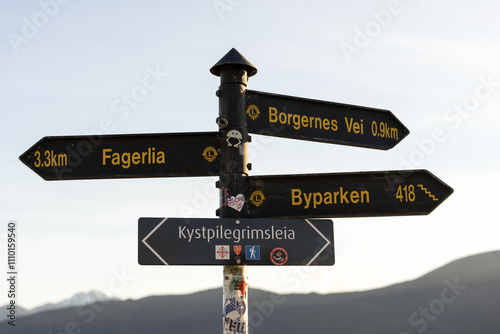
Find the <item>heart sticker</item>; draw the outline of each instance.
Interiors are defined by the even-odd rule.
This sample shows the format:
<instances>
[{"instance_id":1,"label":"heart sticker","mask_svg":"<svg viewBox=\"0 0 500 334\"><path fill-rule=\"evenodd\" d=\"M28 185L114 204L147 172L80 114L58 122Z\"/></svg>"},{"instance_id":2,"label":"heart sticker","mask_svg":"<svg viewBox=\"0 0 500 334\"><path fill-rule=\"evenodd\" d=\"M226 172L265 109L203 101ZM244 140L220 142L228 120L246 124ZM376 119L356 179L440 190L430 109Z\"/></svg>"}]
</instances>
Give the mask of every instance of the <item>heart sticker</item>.
<instances>
[{"instance_id":1,"label":"heart sticker","mask_svg":"<svg viewBox=\"0 0 500 334\"><path fill-rule=\"evenodd\" d=\"M243 194L238 194L236 197L231 195L229 196L228 197L228 206L240 212L245 202L245 198Z\"/></svg>"}]
</instances>

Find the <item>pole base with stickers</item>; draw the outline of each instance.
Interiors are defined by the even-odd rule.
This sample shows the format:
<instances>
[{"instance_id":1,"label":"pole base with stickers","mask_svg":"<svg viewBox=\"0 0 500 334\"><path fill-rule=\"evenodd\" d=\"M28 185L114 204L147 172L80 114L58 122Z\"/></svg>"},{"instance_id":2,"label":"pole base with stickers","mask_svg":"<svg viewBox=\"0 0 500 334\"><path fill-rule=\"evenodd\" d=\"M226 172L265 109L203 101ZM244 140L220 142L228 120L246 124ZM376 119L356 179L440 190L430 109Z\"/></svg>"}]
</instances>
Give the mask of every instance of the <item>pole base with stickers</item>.
<instances>
[{"instance_id":1,"label":"pole base with stickers","mask_svg":"<svg viewBox=\"0 0 500 334\"><path fill-rule=\"evenodd\" d=\"M224 269L223 294L223 334L243 333L247 333L248 329L248 315L247 308L248 302L246 266L225 266Z\"/></svg>"}]
</instances>

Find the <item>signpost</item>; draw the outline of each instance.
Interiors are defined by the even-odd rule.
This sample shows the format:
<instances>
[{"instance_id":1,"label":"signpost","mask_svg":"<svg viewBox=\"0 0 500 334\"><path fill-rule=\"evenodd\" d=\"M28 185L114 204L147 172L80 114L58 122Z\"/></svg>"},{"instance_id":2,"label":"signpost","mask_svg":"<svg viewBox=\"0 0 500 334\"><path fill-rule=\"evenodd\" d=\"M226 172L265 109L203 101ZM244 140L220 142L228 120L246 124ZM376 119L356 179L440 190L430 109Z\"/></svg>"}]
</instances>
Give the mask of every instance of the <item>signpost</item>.
<instances>
[{"instance_id":1,"label":"signpost","mask_svg":"<svg viewBox=\"0 0 500 334\"><path fill-rule=\"evenodd\" d=\"M274 136L323 142L387 150L393 147L409 134L409 130L388 110L378 109L295 97L247 90L245 94L247 120L249 132Z\"/></svg>"},{"instance_id":2,"label":"signpost","mask_svg":"<svg viewBox=\"0 0 500 334\"><path fill-rule=\"evenodd\" d=\"M249 216L254 218L265 217L291 217L295 218L343 217L393 216L398 215L423 215L428 214L444 201L454 190L426 170L408 170L401 171L366 172L267 176L253 176L247 178L249 185Z\"/></svg>"},{"instance_id":3,"label":"signpost","mask_svg":"<svg viewBox=\"0 0 500 334\"><path fill-rule=\"evenodd\" d=\"M244 93L246 89L248 78L256 74L257 69L236 50L232 49L210 69L211 73L220 77L220 86L216 93L219 99L219 115L217 119L221 138L226 139L222 146L221 169L217 186L220 190L221 206L218 211L221 218L246 218L246 188L244 177L249 174L248 153L248 145L249 139L245 114ZM246 288L248 281L246 266L242 265L225 265L223 271L223 314L222 321L224 334L248 334L248 294ZM242 282L242 289L235 289L232 281Z\"/></svg>"},{"instance_id":4,"label":"signpost","mask_svg":"<svg viewBox=\"0 0 500 334\"><path fill-rule=\"evenodd\" d=\"M393 147L409 134L408 130L390 111L246 90L248 78L256 74L258 69L233 48L209 70L221 79L216 94L219 99L218 132L158 134L44 137L20 156L20 160L45 180L129 178L193 176L219 176L216 186L220 189L219 219L171 218L139 218L138 258L141 265L224 265L223 296L223 334L248 334L248 299L246 265L334 265L333 226L332 220L314 220L309 218L334 217L357 217L429 214L449 196L454 190L425 170L263 176L249 176L248 147L251 133L387 150Z\"/></svg>"},{"instance_id":5,"label":"signpost","mask_svg":"<svg viewBox=\"0 0 500 334\"><path fill-rule=\"evenodd\" d=\"M138 224L139 264L144 265L307 265L334 265L333 232L333 222L328 220L289 219L211 218L140 218ZM282 255L282 259L277 261L279 250Z\"/></svg>"},{"instance_id":6,"label":"signpost","mask_svg":"<svg viewBox=\"0 0 500 334\"><path fill-rule=\"evenodd\" d=\"M121 135L44 137L32 147L20 156L20 160L45 180L103 179L114 178L133 178L185 176L203 176L218 175L220 154L218 132L201 133L151 134Z\"/></svg>"}]
</instances>

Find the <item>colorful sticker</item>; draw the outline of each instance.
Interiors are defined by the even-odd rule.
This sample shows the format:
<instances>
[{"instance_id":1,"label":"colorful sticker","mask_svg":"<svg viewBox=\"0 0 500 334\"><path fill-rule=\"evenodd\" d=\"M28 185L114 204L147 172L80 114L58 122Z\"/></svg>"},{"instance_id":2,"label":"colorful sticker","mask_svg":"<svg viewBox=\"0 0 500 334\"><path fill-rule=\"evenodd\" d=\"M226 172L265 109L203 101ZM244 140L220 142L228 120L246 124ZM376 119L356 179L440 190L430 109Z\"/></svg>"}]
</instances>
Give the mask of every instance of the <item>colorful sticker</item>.
<instances>
[{"instance_id":1,"label":"colorful sticker","mask_svg":"<svg viewBox=\"0 0 500 334\"><path fill-rule=\"evenodd\" d=\"M228 190L227 188L222 188L220 191L220 207L227 206Z\"/></svg>"},{"instance_id":2,"label":"colorful sticker","mask_svg":"<svg viewBox=\"0 0 500 334\"><path fill-rule=\"evenodd\" d=\"M233 276L229 284L229 290L232 291L237 291L239 292L241 297L244 298L246 297L246 291L247 285L246 281L244 277L236 276L234 278Z\"/></svg>"},{"instance_id":3,"label":"colorful sticker","mask_svg":"<svg viewBox=\"0 0 500 334\"><path fill-rule=\"evenodd\" d=\"M259 108L255 105L250 105L247 109L247 115L253 120L257 119L259 117L260 113Z\"/></svg>"},{"instance_id":4,"label":"colorful sticker","mask_svg":"<svg viewBox=\"0 0 500 334\"><path fill-rule=\"evenodd\" d=\"M233 209L237 210L239 212L241 211L245 202L245 198L243 194L239 194L235 196L229 195L227 198L227 205Z\"/></svg>"},{"instance_id":5,"label":"colorful sticker","mask_svg":"<svg viewBox=\"0 0 500 334\"><path fill-rule=\"evenodd\" d=\"M216 245L215 248L215 259L218 260L228 260L230 256L229 255L230 249L229 245Z\"/></svg>"},{"instance_id":6,"label":"colorful sticker","mask_svg":"<svg viewBox=\"0 0 500 334\"><path fill-rule=\"evenodd\" d=\"M244 300L240 296L238 291L231 291L225 293L225 302L223 312L224 317L229 318L235 321L241 321L246 311L246 305Z\"/></svg>"},{"instance_id":7,"label":"colorful sticker","mask_svg":"<svg viewBox=\"0 0 500 334\"><path fill-rule=\"evenodd\" d=\"M262 191L258 190L253 192L252 193L249 199L249 200L253 205L257 206L257 207L261 205L265 199L265 197Z\"/></svg>"},{"instance_id":8,"label":"colorful sticker","mask_svg":"<svg viewBox=\"0 0 500 334\"><path fill-rule=\"evenodd\" d=\"M246 245L245 248L245 252L246 260L260 260L260 246L256 245Z\"/></svg>"},{"instance_id":9,"label":"colorful sticker","mask_svg":"<svg viewBox=\"0 0 500 334\"><path fill-rule=\"evenodd\" d=\"M240 245L233 245L233 249L236 256L239 256L240 255L242 250L242 246Z\"/></svg>"},{"instance_id":10,"label":"colorful sticker","mask_svg":"<svg viewBox=\"0 0 500 334\"><path fill-rule=\"evenodd\" d=\"M247 333L246 328L246 322L238 321L236 321L228 317L223 317L223 334L233 334L237 333L238 334L242 334Z\"/></svg>"},{"instance_id":11,"label":"colorful sticker","mask_svg":"<svg viewBox=\"0 0 500 334\"><path fill-rule=\"evenodd\" d=\"M288 254L286 250L285 249L280 247L276 247L271 251L270 256L271 261L276 265L283 265L287 262L288 258Z\"/></svg>"},{"instance_id":12,"label":"colorful sticker","mask_svg":"<svg viewBox=\"0 0 500 334\"><path fill-rule=\"evenodd\" d=\"M247 309L245 300L242 297L240 290L229 291L225 290L224 295L223 314L223 334L230 334L239 333L243 334L248 332L246 330L247 324L245 321L246 316L245 315ZM238 278L231 275L227 275L224 279L224 289L226 289L226 282L230 281L233 282L233 280ZM234 283L229 284L234 286Z\"/></svg>"},{"instance_id":13,"label":"colorful sticker","mask_svg":"<svg viewBox=\"0 0 500 334\"><path fill-rule=\"evenodd\" d=\"M230 284L232 280L233 275L229 274L228 275L224 275L223 287L223 291L230 291Z\"/></svg>"}]
</instances>

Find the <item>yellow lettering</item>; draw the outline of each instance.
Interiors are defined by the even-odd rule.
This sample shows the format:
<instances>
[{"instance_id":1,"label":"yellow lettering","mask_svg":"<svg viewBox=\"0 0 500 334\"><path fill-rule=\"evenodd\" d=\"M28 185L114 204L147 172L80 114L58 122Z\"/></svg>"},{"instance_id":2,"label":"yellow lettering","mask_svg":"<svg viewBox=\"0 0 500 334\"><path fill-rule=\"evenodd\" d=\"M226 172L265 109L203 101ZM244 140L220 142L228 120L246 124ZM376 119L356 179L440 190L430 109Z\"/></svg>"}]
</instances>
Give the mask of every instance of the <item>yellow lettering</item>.
<instances>
[{"instance_id":1,"label":"yellow lettering","mask_svg":"<svg viewBox=\"0 0 500 334\"><path fill-rule=\"evenodd\" d=\"M361 191L361 203L368 203L370 202L369 195L369 191L365 190L363 191Z\"/></svg>"},{"instance_id":2,"label":"yellow lettering","mask_svg":"<svg viewBox=\"0 0 500 334\"><path fill-rule=\"evenodd\" d=\"M304 199L306 204L304 208L307 209L309 206L311 201L312 195L312 193L308 193L304 194ZM310 196L307 196L308 195Z\"/></svg>"},{"instance_id":3,"label":"yellow lettering","mask_svg":"<svg viewBox=\"0 0 500 334\"><path fill-rule=\"evenodd\" d=\"M291 190L292 200L292 205L300 205L302 204L301 193L302 193L300 189L293 189Z\"/></svg>"},{"instance_id":4,"label":"yellow lettering","mask_svg":"<svg viewBox=\"0 0 500 334\"><path fill-rule=\"evenodd\" d=\"M370 194L368 190L359 191L357 190L344 190L344 187L340 187L338 191L329 192L329 191L323 193L319 192L314 192L306 193L299 189L292 189L292 205L303 205L304 209L315 209L324 204L330 205L337 204L347 204L370 203Z\"/></svg>"},{"instance_id":5,"label":"yellow lettering","mask_svg":"<svg viewBox=\"0 0 500 334\"><path fill-rule=\"evenodd\" d=\"M117 153L113 153L112 156L112 161L111 161L113 165L120 165L120 155Z\"/></svg>"},{"instance_id":6,"label":"yellow lettering","mask_svg":"<svg viewBox=\"0 0 500 334\"><path fill-rule=\"evenodd\" d=\"M61 165L66 166L67 164L67 156L66 154L62 154L62 155L61 157L61 153L59 156L60 156L59 160L60 158L59 165Z\"/></svg>"},{"instance_id":7,"label":"yellow lettering","mask_svg":"<svg viewBox=\"0 0 500 334\"><path fill-rule=\"evenodd\" d=\"M165 153L163 151L159 151L157 155L157 163L160 164L164 164L165 162Z\"/></svg>"},{"instance_id":8,"label":"yellow lettering","mask_svg":"<svg viewBox=\"0 0 500 334\"><path fill-rule=\"evenodd\" d=\"M350 203L349 202L347 198L347 193L349 192L344 192L343 189L343 187L340 187L341 204L342 202L343 204L345 200L346 203Z\"/></svg>"},{"instance_id":9,"label":"yellow lettering","mask_svg":"<svg viewBox=\"0 0 500 334\"><path fill-rule=\"evenodd\" d=\"M317 192L315 193L314 194L314 201L313 205L315 209L317 206L322 204L323 200L322 194L318 192Z\"/></svg>"},{"instance_id":10,"label":"yellow lettering","mask_svg":"<svg viewBox=\"0 0 500 334\"><path fill-rule=\"evenodd\" d=\"M317 128L322 129L322 119L319 117L315 117L315 128L317 129L319 129Z\"/></svg>"},{"instance_id":11,"label":"yellow lettering","mask_svg":"<svg viewBox=\"0 0 500 334\"><path fill-rule=\"evenodd\" d=\"M358 203L359 199L359 193L356 191L351 191L350 198L352 203Z\"/></svg>"},{"instance_id":12,"label":"yellow lettering","mask_svg":"<svg viewBox=\"0 0 500 334\"><path fill-rule=\"evenodd\" d=\"M302 128L306 128L337 131L338 129L338 123L336 119L332 119L314 116L309 116L297 114L295 113L279 112L276 107L269 107L269 123L279 123L283 125L287 125L291 127L296 130L300 130ZM351 123L347 124L349 133L351 132L353 127L355 127L356 131L360 131L362 134L362 124L357 123L353 125L353 121L351 117ZM349 121L345 118L347 123Z\"/></svg>"},{"instance_id":13,"label":"yellow lettering","mask_svg":"<svg viewBox=\"0 0 500 334\"><path fill-rule=\"evenodd\" d=\"M45 151L45 155L44 153L46 159L44 163L45 168L46 167L50 167L50 152L52 151L47 151L49 150Z\"/></svg>"},{"instance_id":14,"label":"yellow lettering","mask_svg":"<svg viewBox=\"0 0 500 334\"><path fill-rule=\"evenodd\" d=\"M304 116L301 117L301 121L302 127L303 127L307 128L309 125L308 117L304 115Z\"/></svg>"},{"instance_id":15,"label":"yellow lettering","mask_svg":"<svg viewBox=\"0 0 500 334\"><path fill-rule=\"evenodd\" d=\"M287 114L283 113L279 113L278 116L279 122L283 124L286 124L287 120Z\"/></svg>"},{"instance_id":16,"label":"yellow lettering","mask_svg":"<svg viewBox=\"0 0 500 334\"><path fill-rule=\"evenodd\" d=\"M273 107L269 107L269 122L272 123L276 123L278 120L277 113L277 109Z\"/></svg>"},{"instance_id":17,"label":"yellow lettering","mask_svg":"<svg viewBox=\"0 0 500 334\"><path fill-rule=\"evenodd\" d=\"M103 165L106 165L106 160L107 158L111 158L111 156L106 154L107 153L113 151L110 149L103 149Z\"/></svg>"},{"instance_id":18,"label":"yellow lettering","mask_svg":"<svg viewBox=\"0 0 500 334\"><path fill-rule=\"evenodd\" d=\"M295 206L302 205L304 209L316 209L322 205L347 204L370 203L369 195L369 191L365 190L361 191L355 190L350 191L346 190L342 187L339 187L339 191L320 193L322 192L303 192L299 189L291 189L291 204Z\"/></svg>"},{"instance_id":19,"label":"yellow lettering","mask_svg":"<svg viewBox=\"0 0 500 334\"><path fill-rule=\"evenodd\" d=\"M356 134L363 134L363 120L362 120L359 122L354 122L353 118L348 119L346 116L345 119L346 125L348 132L352 132Z\"/></svg>"},{"instance_id":20,"label":"yellow lettering","mask_svg":"<svg viewBox=\"0 0 500 334\"><path fill-rule=\"evenodd\" d=\"M141 163L141 159L140 154L139 152L134 152L132 155L132 163L136 165Z\"/></svg>"},{"instance_id":21,"label":"yellow lettering","mask_svg":"<svg viewBox=\"0 0 500 334\"><path fill-rule=\"evenodd\" d=\"M36 168L39 168L40 167L42 163L41 164L40 155L41 157L40 151L36 151L35 154L35 156L36 160L34 164Z\"/></svg>"},{"instance_id":22,"label":"yellow lettering","mask_svg":"<svg viewBox=\"0 0 500 334\"><path fill-rule=\"evenodd\" d=\"M329 120L325 118L324 120L323 118L323 129L325 130L329 130L330 128L330 122Z\"/></svg>"},{"instance_id":23,"label":"yellow lettering","mask_svg":"<svg viewBox=\"0 0 500 334\"><path fill-rule=\"evenodd\" d=\"M114 152L110 149L103 149L102 153L103 159L103 166L110 162L113 165L120 165L122 168L127 169L132 165L159 164L165 164L166 160L165 152L161 151L156 152L154 147L146 149L148 151L138 152L121 152L123 153ZM57 156L53 158L57 158L57 162L59 163L59 161L63 162L68 159L64 157Z\"/></svg>"},{"instance_id":24,"label":"yellow lettering","mask_svg":"<svg viewBox=\"0 0 500 334\"><path fill-rule=\"evenodd\" d=\"M333 204L332 199L332 194L331 192L327 192L325 193L324 194L324 204Z\"/></svg>"},{"instance_id":25,"label":"yellow lettering","mask_svg":"<svg viewBox=\"0 0 500 334\"><path fill-rule=\"evenodd\" d=\"M122 167L126 169L130 167L130 153L126 152L122 154Z\"/></svg>"},{"instance_id":26,"label":"yellow lettering","mask_svg":"<svg viewBox=\"0 0 500 334\"><path fill-rule=\"evenodd\" d=\"M293 125L295 126L293 126L295 130L299 130L300 128L300 115L296 114L294 114L293 117Z\"/></svg>"},{"instance_id":27,"label":"yellow lettering","mask_svg":"<svg viewBox=\"0 0 500 334\"><path fill-rule=\"evenodd\" d=\"M148 164L154 163L154 159L152 159L152 156L154 156L154 147L152 148L148 148Z\"/></svg>"},{"instance_id":28,"label":"yellow lettering","mask_svg":"<svg viewBox=\"0 0 500 334\"><path fill-rule=\"evenodd\" d=\"M52 150L45 150L43 153L39 151L34 151L34 165L36 168L45 167L51 167L66 166L68 161L66 153L57 153ZM43 155L44 159L41 159Z\"/></svg>"},{"instance_id":29,"label":"yellow lettering","mask_svg":"<svg viewBox=\"0 0 500 334\"><path fill-rule=\"evenodd\" d=\"M332 121L331 119L331 128L333 131L337 131L338 129L338 125L337 120L333 119Z\"/></svg>"},{"instance_id":30,"label":"yellow lettering","mask_svg":"<svg viewBox=\"0 0 500 334\"><path fill-rule=\"evenodd\" d=\"M350 122L348 120L346 116L345 119L346 125L348 132L351 132L353 119L351 117Z\"/></svg>"}]
</instances>

